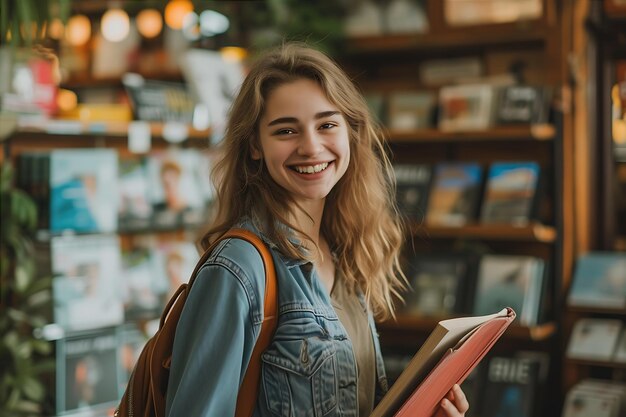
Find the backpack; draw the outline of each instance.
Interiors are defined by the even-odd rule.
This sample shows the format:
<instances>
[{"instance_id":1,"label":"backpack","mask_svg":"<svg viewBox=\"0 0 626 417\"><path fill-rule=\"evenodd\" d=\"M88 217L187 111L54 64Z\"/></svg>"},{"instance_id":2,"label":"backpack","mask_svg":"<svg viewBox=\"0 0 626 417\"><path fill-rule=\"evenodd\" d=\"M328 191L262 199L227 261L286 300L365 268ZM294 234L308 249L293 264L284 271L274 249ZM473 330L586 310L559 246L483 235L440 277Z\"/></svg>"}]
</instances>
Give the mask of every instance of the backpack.
<instances>
[{"instance_id":1,"label":"backpack","mask_svg":"<svg viewBox=\"0 0 626 417\"><path fill-rule=\"evenodd\" d=\"M261 354L270 343L277 325L277 287L275 269L271 254L261 239L252 232L242 229L231 229L214 242L205 252L198 263L188 283L182 284L168 302L161 316L159 330L148 341L140 354L120 403L114 414L115 417L165 417L165 403L174 338L177 324L193 283L197 274L218 242L227 238L239 238L253 244L262 257L265 269L265 286L264 317L258 339L256 343L237 398L236 417L248 417L252 416L258 394Z\"/></svg>"}]
</instances>

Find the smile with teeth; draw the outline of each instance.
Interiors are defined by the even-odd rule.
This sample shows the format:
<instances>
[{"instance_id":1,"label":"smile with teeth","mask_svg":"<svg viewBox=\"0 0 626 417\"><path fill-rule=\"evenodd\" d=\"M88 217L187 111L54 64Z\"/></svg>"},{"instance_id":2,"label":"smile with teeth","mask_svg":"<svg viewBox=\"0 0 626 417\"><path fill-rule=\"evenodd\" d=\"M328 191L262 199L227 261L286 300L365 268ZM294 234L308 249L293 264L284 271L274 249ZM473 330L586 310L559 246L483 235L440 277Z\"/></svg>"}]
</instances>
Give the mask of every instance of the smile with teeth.
<instances>
[{"instance_id":1,"label":"smile with teeth","mask_svg":"<svg viewBox=\"0 0 626 417\"><path fill-rule=\"evenodd\" d=\"M318 173L323 171L329 166L329 162L319 163L321 164L311 165L299 165L291 167L293 169L299 173L304 174L311 174Z\"/></svg>"}]
</instances>

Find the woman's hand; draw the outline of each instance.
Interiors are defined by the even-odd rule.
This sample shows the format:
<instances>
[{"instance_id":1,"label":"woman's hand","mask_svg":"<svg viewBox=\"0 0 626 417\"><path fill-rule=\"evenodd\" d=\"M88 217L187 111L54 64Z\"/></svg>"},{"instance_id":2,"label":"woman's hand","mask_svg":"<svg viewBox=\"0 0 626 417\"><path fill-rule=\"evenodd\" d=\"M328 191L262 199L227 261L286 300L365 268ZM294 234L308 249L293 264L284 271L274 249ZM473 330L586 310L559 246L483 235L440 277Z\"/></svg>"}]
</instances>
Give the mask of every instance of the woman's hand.
<instances>
[{"instance_id":1,"label":"woman's hand","mask_svg":"<svg viewBox=\"0 0 626 417\"><path fill-rule=\"evenodd\" d=\"M441 407L447 417L463 417L469 408L469 404L464 393L458 384L455 384L445 397L441 402ZM437 413L438 415L441 413Z\"/></svg>"}]
</instances>

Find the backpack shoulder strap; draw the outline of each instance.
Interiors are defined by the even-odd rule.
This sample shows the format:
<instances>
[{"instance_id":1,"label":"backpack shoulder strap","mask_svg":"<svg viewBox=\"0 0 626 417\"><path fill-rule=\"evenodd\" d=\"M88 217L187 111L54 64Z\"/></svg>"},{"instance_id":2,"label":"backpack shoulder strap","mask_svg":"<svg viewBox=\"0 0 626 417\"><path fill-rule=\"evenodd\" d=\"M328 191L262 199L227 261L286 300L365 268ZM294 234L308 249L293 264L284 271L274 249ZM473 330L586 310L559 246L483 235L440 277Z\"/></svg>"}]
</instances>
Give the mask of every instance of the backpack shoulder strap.
<instances>
[{"instance_id":1,"label":"backpack shoulder strap","mask_svg":"<svg viewBox=\"0 0 626 417\"><path fill-rule=\"evenodd\" d=\"M271 253L263 241L256 234L244 229L231 229L217 240L234 237L242 239L254 245L261 256L264 264L265 276L264 316L259 336L253 350L251 358L238 393L235 417L251 417L257 401L261 366L261 354L268 348L276 329L278 318L277 281L274 263Z\"/></svg>"}]
</instances>

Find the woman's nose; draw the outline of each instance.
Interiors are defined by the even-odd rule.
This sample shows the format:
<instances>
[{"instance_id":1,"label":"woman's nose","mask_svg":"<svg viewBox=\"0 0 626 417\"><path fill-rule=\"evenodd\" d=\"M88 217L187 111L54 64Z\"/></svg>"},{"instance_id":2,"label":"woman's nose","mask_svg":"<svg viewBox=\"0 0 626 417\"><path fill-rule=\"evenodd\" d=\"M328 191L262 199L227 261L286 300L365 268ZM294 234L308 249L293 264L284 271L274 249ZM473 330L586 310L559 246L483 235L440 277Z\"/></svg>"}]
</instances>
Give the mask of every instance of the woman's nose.
<instances>
[{"instance_id":1,"label":"woman's nose","mask_svg":"<svg viewBox=\"0 0 626 417\"><path fill-rule=\"evenodd\" d=\"M324 149L323 145L322 138L318 135L316 131L305 131L301 136L298 148L298 154L302 156L313 156L318 154Z\"/></svg>"}]
</instances>

